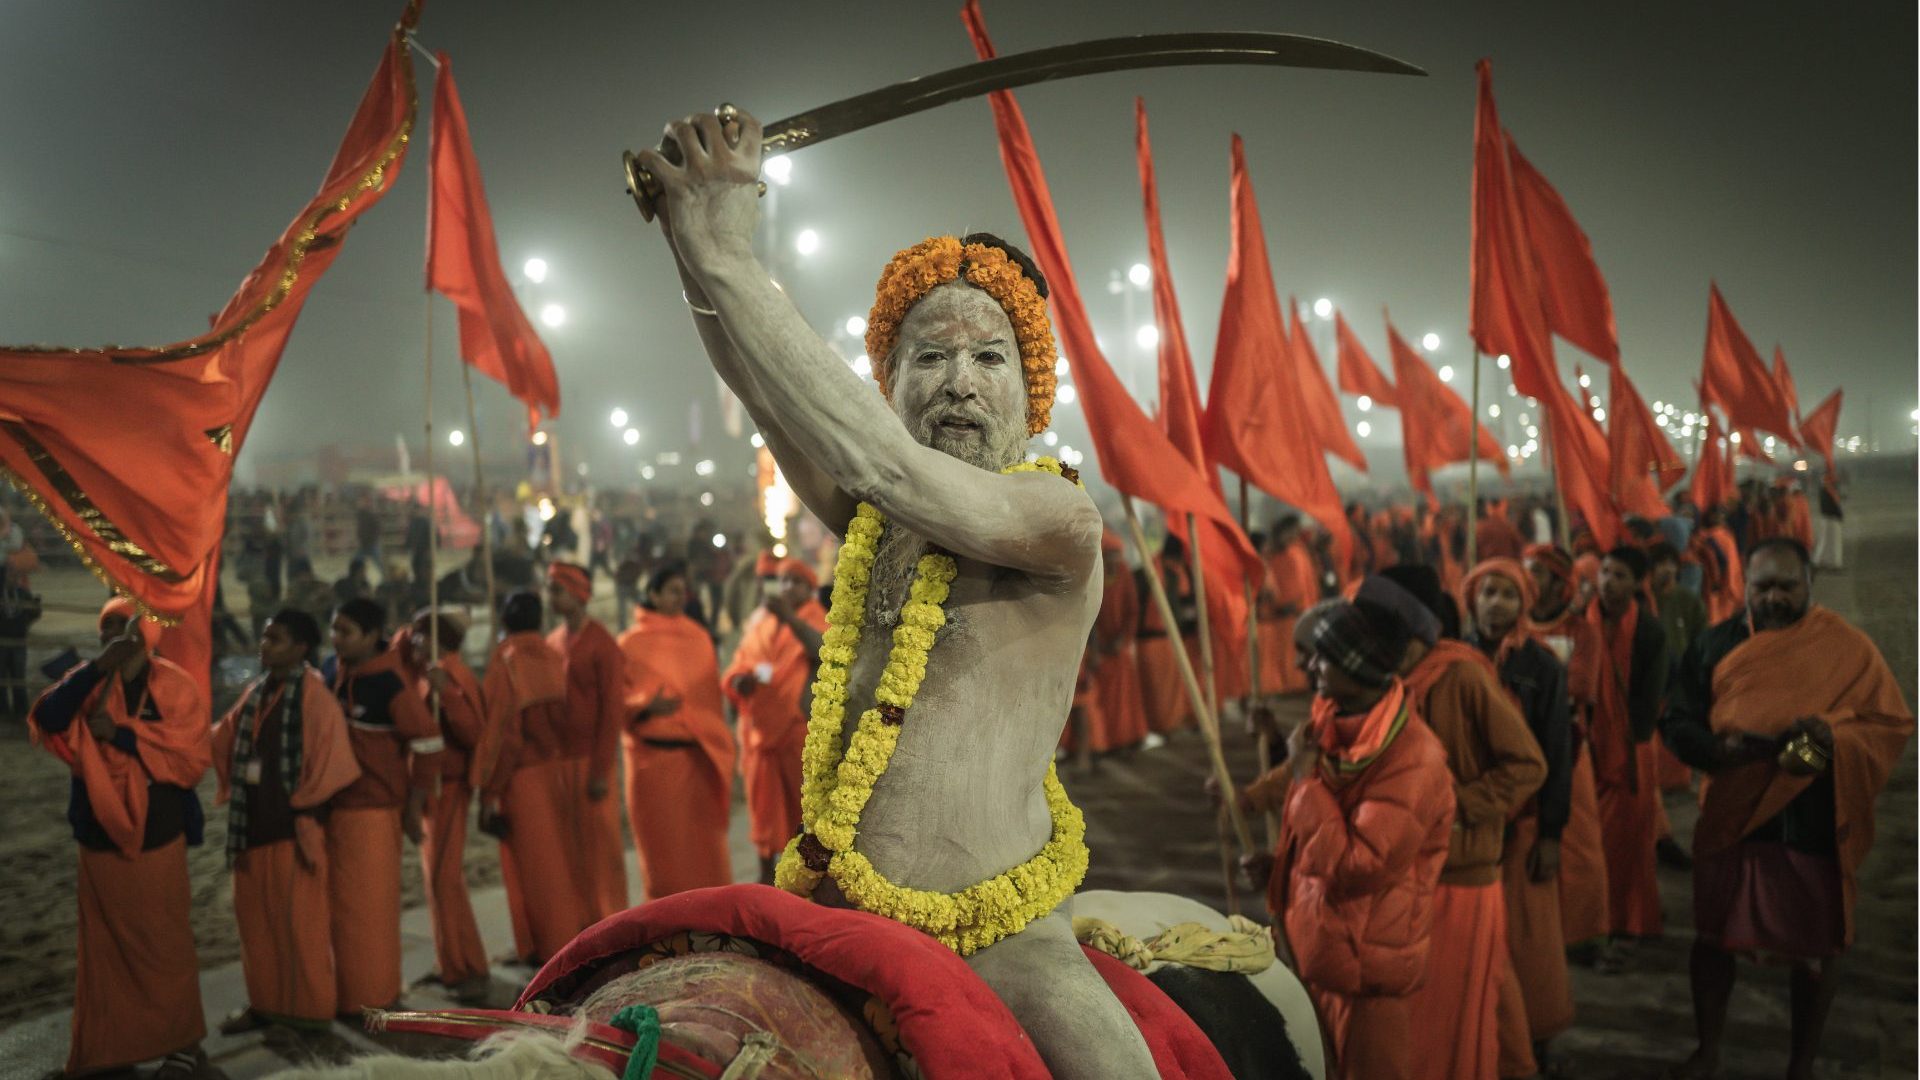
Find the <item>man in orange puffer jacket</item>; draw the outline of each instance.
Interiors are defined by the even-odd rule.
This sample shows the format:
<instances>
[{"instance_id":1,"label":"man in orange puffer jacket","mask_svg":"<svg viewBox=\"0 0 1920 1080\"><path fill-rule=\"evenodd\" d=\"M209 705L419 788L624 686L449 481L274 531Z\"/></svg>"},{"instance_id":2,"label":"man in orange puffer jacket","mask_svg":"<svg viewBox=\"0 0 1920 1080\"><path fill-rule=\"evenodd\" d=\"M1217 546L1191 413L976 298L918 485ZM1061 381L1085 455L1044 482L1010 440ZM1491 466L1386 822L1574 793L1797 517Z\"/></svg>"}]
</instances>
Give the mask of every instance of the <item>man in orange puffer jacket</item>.
<instances>
[{"instance_id":1,"label":"man in orange puffer jacket","mask_svg":"<svg viewBox=\"0 0 1920 1080\"><path fill-rule=\"evenodd\" d=\"M1370 605L1340 602L1331 607L1315 629L1309 669L1316 689L1311 718L1289 737L1287 759L1239 796L1249 810L1282 807L1281 839L1274 855L1247 859L1246 871L1256 884L1266 881L1279 955L1298 975L1313 998L1335 1067L1330 1075L1352 1080L1403 1080L1413 1074L1409 997L1425 976L1435 887L1447 854L1454 809L1453 786L1444 751L1393 671L1407 644L1407 630L1390 613Z\"/></svg>"}]
</instances>

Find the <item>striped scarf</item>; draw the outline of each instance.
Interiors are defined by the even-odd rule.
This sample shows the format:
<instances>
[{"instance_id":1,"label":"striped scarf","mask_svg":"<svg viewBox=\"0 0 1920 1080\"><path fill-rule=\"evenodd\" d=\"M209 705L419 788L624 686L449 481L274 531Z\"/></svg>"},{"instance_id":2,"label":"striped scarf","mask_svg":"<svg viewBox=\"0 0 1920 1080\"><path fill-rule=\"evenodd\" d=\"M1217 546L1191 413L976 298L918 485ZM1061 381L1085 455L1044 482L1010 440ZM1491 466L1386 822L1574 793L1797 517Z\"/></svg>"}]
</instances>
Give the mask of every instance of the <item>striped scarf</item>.
<instances>
[{"instance_id":1,"label":"striped scarf","mask_svg":"<svg viewBox=\"0 0 1920 1080\"><path fill-rule=\"evenodd\" d=\"M293 673L278 680L279 692L275 695L275 676L268 674L256 686L244 715L236 727L230 774L233 779L230 789L229 816L226 850L228 866L247 845L249 812L248 803L253 786L245 780L256 760L255 735L265 720L259 713L272 701L278 713L280 736L280 784L290 796L299 782L304 747L301 706L307 669L304 665Z\"/></svg>"}]
</instances>

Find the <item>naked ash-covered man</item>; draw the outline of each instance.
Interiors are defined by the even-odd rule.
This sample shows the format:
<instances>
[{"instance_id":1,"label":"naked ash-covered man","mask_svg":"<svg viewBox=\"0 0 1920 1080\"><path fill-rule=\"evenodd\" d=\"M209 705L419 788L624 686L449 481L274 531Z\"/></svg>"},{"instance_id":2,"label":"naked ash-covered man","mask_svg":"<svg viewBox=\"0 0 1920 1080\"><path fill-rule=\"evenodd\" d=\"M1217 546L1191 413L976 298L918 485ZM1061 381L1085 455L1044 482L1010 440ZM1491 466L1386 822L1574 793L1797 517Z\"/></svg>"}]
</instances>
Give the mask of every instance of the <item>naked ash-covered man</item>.
<instances>
[{"instance_id":1,"label":"naked ash-covered man","mask_svg":"<svg viewBox=\"0 0 1920 1080\"><path fill-rule=\"evenodd\" d=\"M1021 466L1028 438L1045 428L1052 400L1055 353L1044 305L1044 281L1023 255L992 236L936 237L898 254L882 276L866 342L883 395L875 395L819 337L751 254L762 134L754 118L727 108L667 125L684 164L647 150L639 159L661 186L659 221L677 259L692 317L714 367L746 406L794 490L826 525L849 540L835 585L866 579L864 606L838 588L834 606L851 624L828 635L804 774L802 835L786 852L780 884L826 903L860 906L917 926L955 947L1010 1007L1058 1076L1155 1076L1146 1043L1075 942L1065 901L1084 872L1083 825L1051 774L1051 756L1068 713L1081 656L1100 601L1102 520L1089 496L1059 475Z\"/></svg>"}]
</instances>

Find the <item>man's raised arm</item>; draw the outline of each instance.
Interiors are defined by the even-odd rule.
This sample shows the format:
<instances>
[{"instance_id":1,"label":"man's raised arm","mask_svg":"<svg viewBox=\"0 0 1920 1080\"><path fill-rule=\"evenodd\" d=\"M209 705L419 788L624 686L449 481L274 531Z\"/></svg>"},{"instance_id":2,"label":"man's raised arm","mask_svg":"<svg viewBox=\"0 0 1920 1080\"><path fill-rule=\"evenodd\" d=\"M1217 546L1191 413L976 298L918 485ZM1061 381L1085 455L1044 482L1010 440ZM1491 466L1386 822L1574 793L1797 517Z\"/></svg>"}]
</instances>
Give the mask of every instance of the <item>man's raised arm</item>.
<instances>
[{"instance_id":1,"label":"man's raised arm","mask_svg":"<svg viewBox=\"0 0 1920 1080\"><path fill-rule=\"evenodd\" d=\"M760 409L779 408L778 432L850 497L871 503L901 525L966 557L1047 576L1077 579L1098 560L1099 513L1087 496L1046 475L999 476L917 443L890 409L812 330L751 253L751 236L757 214L756 182L760 158L760 124L743 113L737 142L729 142L718 119L706 114L668 125L668 134L682 149L684 165L673 165L652 149L640 156L664 190L663 211L676 251L716 313L741 375L756 389Z\"/></svg>"}]
</instances>

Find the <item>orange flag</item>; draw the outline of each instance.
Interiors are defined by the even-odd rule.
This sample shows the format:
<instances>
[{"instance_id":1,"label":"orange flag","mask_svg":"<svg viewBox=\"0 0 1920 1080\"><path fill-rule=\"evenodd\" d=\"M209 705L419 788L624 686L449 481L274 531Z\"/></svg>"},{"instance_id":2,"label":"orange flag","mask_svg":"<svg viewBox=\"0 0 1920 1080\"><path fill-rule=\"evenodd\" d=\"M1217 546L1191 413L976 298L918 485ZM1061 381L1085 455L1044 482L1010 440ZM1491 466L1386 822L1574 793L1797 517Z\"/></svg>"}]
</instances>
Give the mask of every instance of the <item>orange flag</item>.
<instances>
[{"instance_id":1,"label":"orange flag","mask_svg":"<svg viewBox=\"0 0 1920 1080\"><path fill-rule=\"evenodd\" d=\"M1512 380L1521 394L1547 401L1558 382L1546 312L1536 274L1536 258L1529 243L1510 166L1507 141L1501 128L1492 91L1490 61L1483 59L1477 63L1478 92L1475 124L1470 229L1470 333L1482 352L1490 356L1509 355Z\"/></svg>"},{"instance_id":2,"label":"orange flag","mask_svg":"<svg viewBox=\"0 0 1920 1080\"><path fill-rule=\"evenodd\" d=\"M1799 437L1792 425L1789 408L1780 387L1737 322L1719 290L1714 283L1710 287L1709 317L1701 381L1704 402L1717 405L1725 412L1727 426L1733 430L1758 429L1771 433L1798 448Z\"/></svg>"},{"instance_id":3,"label":"orange flag","mask_svg":"<svg viewBox=\"0 0 1920 1080\"><path fill-rule=\"evenodd\" d=\"M1609 488L1613 501L1620 509L1655 520L1669 511L1659 493L1684 477L1687 467L1671 446L1621 365L1613 365L1610 372L1608 425L1610 468Z\"/></svg>"},{"instance_id":4,"label":"orange flag","mask_svg":"<svg viewBox=\"0 0 1920 1080\"><path fill-rule=\"evenodd\" d=\"M559 387L551 357L525 316L500 265L497 244L477 162L447 54L438 53L440 65L435 92L432 154L430 159L429 232L426 274L428 288L446 295L458 308L462 357L478 371L506 385L510 393L528 407L530 428L538 425L542 408L550 418L559 412Z\"/></svg>"},{"instance_id":5,"label":"orange flag","mask_svg":"<svg viewBox=\"0 0 1920 1080\"><path fill-rule=\"evenodd\" d=\"M1580 515L1603 550L1614 545L1620 530L1619 512L1611 496L1611 469L1608 439L1588 409L1576 401L1573 395L1556 383L1542 403L1546 412L1546 436L1552 451L1552 465L1557 486L1571 514Z\"/></svg>"},{"instance_id":6,"label":"orange flag","mask_svg":"<svg viewBox=\"0 0 1920 1080\"><path fill-rule=\"evenodd\" d=\"M1314 517L1332 536L1339 566L1347 565L1352 539L1338 491L1333 485L1324 457L1325 446L1316 438L1295 379L1275 361L1286 347L1287 331L1279 307L1257 204L1246 167L1242 140L1236 133L1232 138L1231 213L1232 240L1205 422L1206 445L1214 460L1274 497Z\"/></svg>"},{"instance_id":7,"label":"orange flag","mask_svg":"<svg viewBox=\"0 0 1920 1080\"><path fill-rule=\"evenodd\" d=\"M1369 397L1372 403L1387 406L1398 406L1396 392L1392 383L1386 379L1344 319L1344 314L1336 310L1337 356L1337 374L1341 391L1352 395Z\"/></svg>"},{"instance_id":8,"label":"orange flag","mask_svg":"<svg viewBox=\"0 0 1920 1080\"><path fill-rule=\"evenodd\" d=\"M182 639L164 650L203 679L210 652L210 604L234 461L309 293L335 259L350 225L387 193L403 162L413 121L412 71L403 36L414 16L411 8L391 39L321 185L199 337L159 347L86 349L0 346L0 471L22 489L103 581L148 613L183 619Z\"/></svg>"},{"instance_id":9,"label":"orange flag","mask_svg":"<svg viewBox=\"0 0 1920 1080\"><path fill-rule=\"evenodd\" d=\"M1560 195L1520 152L1510 133L1505 134L1513 187L1534 263L1534 279L1549 329L1583 350L1617 367L1621 360L1609 290L1592 255L1591 244Z\"/></svg>"},{"instance_id":10,"label":"orange flag","mask_svg":"<svg viewBox=\"0 0 1920 1080\"><path fill-rule=\"evenodd\" d=\"M1794 420L1798 423L1802 420L1796 389L1792 375L1786 363L1782 349L1776 344L1773 360L1772 377Z\"/></svg>"},{"instance_id":11,"label":"orange flag","mask_svg":"<svg viewBox=\"0 0 1920 1080\"><path fill-rule=\"evenodd\" d=\"M1217 470L1205 455L1201 427L1201 403L1165 247L1144 101L1136 97L1136 149L1151 270L1155 321L1158 328L1159 422L1170 440L1222 498ZM1214 649L1217 657L1237 657L1246 619L1244 583L1252 568L1242 563L1232 537L1213 522L1195 519L1199 553L1207 580L1207 605L1218 616L1212 621L1224 639ZM1169 530L1185 536L1190 515L1162 507Z\"/></svg>"},{"instance_id":12,"label":"orange flag","mask_svg":"<svg viewBox=\"0 0 1920 1080\"><path fill-rule=\"evenodd\" d=\"M1491 461L1503 477L1510 474L1510 466L1501 447L1486 428L1475 421L1467 404L1408 346L1388 319L1387 327L1396 385L1402 393L1401 412L1404 456L1411 486L1435 502L1430 476L1430 470L1470 459L1477 449L1478 457Z\"/></svg>"},{"instance_id":13,"label":"orange flag","mask_svg":"<svg viewBox=\"0 0 1920 1080\"><path fill-rule=\"evenodd\" d=\"M1808 446L1817 449L1825 459L1829 478L1834 471L1834 442L1842 399L1842 391L1837 389L1801 420L1800 429L1802 438Z\"/></svg>"},{"instance_id":14,"label":"orange flag","mask_svg":"<svg viewBox=\"0 0 1920 1080\"><path fill-rule=\"evenodd\" d=\"M1103 477L1119 491L1174 512L1196 514L1228 536L1246 573L1257 571L1259 558L1217 491L1131 398L1100 352L1075 280L1042 169L1021 112L1011 92L1001 91L989 95L1002 157L1014 199L1028 233L1033 255L1049 282L1051 310L1065 351L1071 358L1074 381L1086 414ZM995 55L975 0L969 0L962 13L977 53L984 59Z\"/></svg>"},{"instance_id":15,"label":"orange flag","mask_svg":"<svg viewBox=\"0 0 1920 1080\"><path fill-rule=\"evenodd\" d=\"M1717 420L1703 403L1702 408L1705 435L1689 492L1692 503L1702 511L1722 506L1731 498L1735 487L1732 461L1721 443Z\"/></svg>"},{"instance_id":16,"label":"orange flag","mask_svg":"<svg viewBox=\"0 0 1920 1080\"><path fill-rule=\"evenodd\" d=\"M1366 459L1349 432L1336 397L1315 349L1299 317L1297 307L1290 297L1288 347L1280 356L1295 372L1303 409L1310 417L1316 438L1323 448L1364 473L1368 468Z\"/></svg>"}]
</instances>

